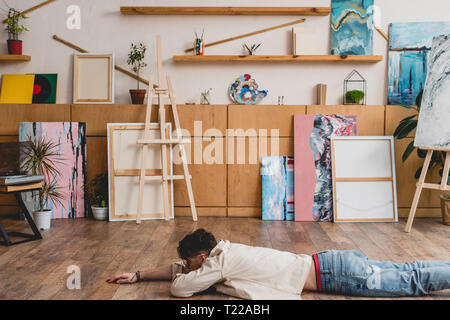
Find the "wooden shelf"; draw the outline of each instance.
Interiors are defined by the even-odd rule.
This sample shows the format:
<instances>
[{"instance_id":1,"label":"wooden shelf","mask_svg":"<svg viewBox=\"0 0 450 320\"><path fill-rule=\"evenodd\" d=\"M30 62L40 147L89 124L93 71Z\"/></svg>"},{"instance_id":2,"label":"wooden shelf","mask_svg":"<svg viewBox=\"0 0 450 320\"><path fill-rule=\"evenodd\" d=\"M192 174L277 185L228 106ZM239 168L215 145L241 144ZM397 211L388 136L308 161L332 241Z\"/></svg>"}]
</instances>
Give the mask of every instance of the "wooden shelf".
<instances>
[{"instance_id":1,"label":"wooden shelf","mask_svg":"<svg viewBox=\"0 0 450 320\"><path fill-rule=\"evenodd\" d=\"M346 55L348 56L340 55L302 55L298 56L290 55L255 55L251 56L221 55L205 55L201 56L191 55L183 55L181 56L174 56L173 59L176 62L345 62L376 63L383 60L383 56L367 55Z\"/></svg>"},{"instance_id":2,"label":"wooden shelf","mask_svg":"<svg viewBox=\"0 0 450 320\"><path fill-rule=\"evenodd\" d=\"M31 61L31 56L25 55L14 55L4 54L0 54L0 62L13 61Z\"/></svg>"},{"instance_id":3,"label":"wooden shelf","mask_svg":"<svg viewBox=\"0 0 450 320\"><path fill-rule=\"evenodd\" d=\"M173 6L169 7L157 6L158 7L141 6L135 7L121 7L120 10L122 14L127 15L250 15L254 16L258 15L271 16L328 16L331 12L331 7L177 7Z\"/></svg>"}]
</instances>

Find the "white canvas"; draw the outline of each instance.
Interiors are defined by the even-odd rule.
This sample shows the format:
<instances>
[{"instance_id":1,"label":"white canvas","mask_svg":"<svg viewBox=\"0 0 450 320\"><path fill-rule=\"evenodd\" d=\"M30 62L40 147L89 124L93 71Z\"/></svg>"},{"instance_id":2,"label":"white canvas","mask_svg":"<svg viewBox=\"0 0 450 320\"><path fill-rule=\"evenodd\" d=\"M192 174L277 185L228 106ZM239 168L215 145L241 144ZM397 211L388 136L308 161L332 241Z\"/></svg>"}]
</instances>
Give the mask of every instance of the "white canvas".
<instances>
[{"instance_id":1,"label":"white canvas","mask_svg":"<svg viewBox=\"0 0 450 320\"><path fill-rule=\"evenodd\" d=\"M334 222L393 222L398 221L395 171L394 138L390 137L332 137L332 156L334 203Z\"/></svg>"},{"instance_id":2,"label":"white canvas","mask_svg":"<svg viewBox=\"0 0 450 320\"><path fill-rule=\"evenodd\" d=\"M137 144L137 140L144 138L144 124L135 123L121 124L115 123L107 125L108 139L108 169L110 178L109 181L109 195L110 221L119 221L134 220L137 213L138 198L139 190L139 176L115 176L111 180L111 170L135 170L141 168L142 145ZM154 181L147 179L144 188L144 196L142 220L164 219L163 192L163 186L161 180ZM161 147L158 145L149 145L148 149L146 165L146 169L161 169ZM173 183L169 183L169 196L170 202L171 218L174 218ZM151 130L150 138L155 139L160 139L159 124L153 122L152 127L157 129ZM169 151L169 164L168 171L169 175L173 175L173 165L172 149L170 146ZM171 124L167 123L169 134L168 138L171 139ZM121 126L131 127L141 127L137 129L120 129ZM113 155L113 163L111 163L111 155Z\"/></svg>"},{"instance_id":3,"label":"white canvas","mask_svg":"<svg viewBox=\"0 0 450 320\"><path fill-rule=\"evenodd\" d=\"M441 150L450 150L450 34L443 36L439 36L434 38L428 65L427 77L423 95L416 136L414 145L421 148Z\"/></svg>"},{"instance_id":4,"label":"white canvas","mask_svg":"<svg viewBox=\"0 0 450 320\"><path fill-rule=\"evenodd\" d=\"M293 55L315 55L319 54L318 39L318 33L316 28L304 27L297 27L292 29L293 37Z\"/></svg>"}]
</instances>

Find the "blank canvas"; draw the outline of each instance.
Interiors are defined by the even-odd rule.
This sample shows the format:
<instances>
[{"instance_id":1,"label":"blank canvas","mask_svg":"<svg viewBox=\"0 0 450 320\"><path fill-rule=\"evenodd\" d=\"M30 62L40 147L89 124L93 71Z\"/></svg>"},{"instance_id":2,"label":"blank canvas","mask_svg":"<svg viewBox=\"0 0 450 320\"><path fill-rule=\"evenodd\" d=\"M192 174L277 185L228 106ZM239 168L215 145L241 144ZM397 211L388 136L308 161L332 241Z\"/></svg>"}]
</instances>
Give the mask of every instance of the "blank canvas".
<instances>
[{"instance_id":1,"label":"blank canvas","mask_svg":"<svg viewBox=\"0 0 450 320\"><path fill-rule=\"evenodd\" d=\"M293 35L293 55L314 55L318 54L319 50L318 45L318 33L316 28L304 27L296 27L292 29Z\"/></svg>"},{"instance_id":2,"label":"blank canvas","mask_svg":"<svg viewBox=\"0 0 450 320\"><path fill-rule=\"evenodd\" d=\"M137 144L137 140L144 138L144 124L108 124L108 157L109 183L110 221L114 221L135 220L137 212L139 188L139 176L141 165L142 149L142 145ZM144 190L144 199L142 216L142 220L160 219L164 219L163 192L162 180L150 180L146 179ZM154 170L156 176L162 168L161 163L161 145L149 145L148 149L146 165L147 170ZM160 139L160 133L159 124L152 124L150 136L151 139ZM169 201L171 205L171 219L174 215L173 210L173 184L169 180ZM168 147L168 171L169 175L173 175L172 158L172 150ZM135 172L133 175L124 175L122 172L131 170ZM168 123L166 132L170 140L170 123Z\"/></svg>"},{"instance_id":3,"label":"blank canvas","mask_svg":"<svg viewBox=\"0 0 450 320\"><path fill-rule=\"evenodd\" d=\"M334 222L390 222L397 221L397 207L395 175L394 145L393 137L332 137L333 182L334 196Z\"/></svg>"},{"instance_id":4,"label":"blank canvas","mask_svg":"<svg viewBox=\"0 0 450 320\"><path fill-rule=\"evenodd\" d=\"M112 54L74 54L74 103L114 103L114 59Z\"/></svg>"}]
</instances>

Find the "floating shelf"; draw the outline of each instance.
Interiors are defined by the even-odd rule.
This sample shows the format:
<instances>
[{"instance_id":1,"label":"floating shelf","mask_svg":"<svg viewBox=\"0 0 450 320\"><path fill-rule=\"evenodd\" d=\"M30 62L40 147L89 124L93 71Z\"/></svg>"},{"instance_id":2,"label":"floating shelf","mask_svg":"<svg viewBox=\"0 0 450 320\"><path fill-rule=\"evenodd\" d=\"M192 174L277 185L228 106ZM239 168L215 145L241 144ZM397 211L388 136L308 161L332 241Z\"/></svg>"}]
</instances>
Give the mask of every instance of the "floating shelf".
<instances>
[{"instance_id":1,"label":"floating shelf","mask_svg":"<svg viewBox=\"0 0 450 320\"><path fill-rule=\"evenodd\" d=\"M205 55L201 56L191 55L184 55L180 56L174 56L173 59L176 62L250 62L350 62L373 63L379 62L383 60L383 56L369 55L301 55L297 56L291 55L250 55L246 56L226 55Z\"/></svg>"},{"instance_id":2,"label":"floating shelf","mask_svg":"<svg viewBox=\"0 0 450 320\"><path fill-rule=\"evenodd\" d=\"M25 55L14 55L4 54L0 54L0 62L15 61L31 61L31 56Z\"/></svg>"},{"instance_id":3,"label":"floating shelf","mask_svg":"<svg viewBox=\"0 0 450 320\"><path fill-rule=\"evenodd\" d=\"M250 15L254 16L258 15L271 16L328 16L331 12L331 7L174 7L176 6L166 7L160 6L154 7L142 6L138 7L134 6L135 7L121 7L120 10L122 14L127 15Z\"/></svg>"}]
</instances>

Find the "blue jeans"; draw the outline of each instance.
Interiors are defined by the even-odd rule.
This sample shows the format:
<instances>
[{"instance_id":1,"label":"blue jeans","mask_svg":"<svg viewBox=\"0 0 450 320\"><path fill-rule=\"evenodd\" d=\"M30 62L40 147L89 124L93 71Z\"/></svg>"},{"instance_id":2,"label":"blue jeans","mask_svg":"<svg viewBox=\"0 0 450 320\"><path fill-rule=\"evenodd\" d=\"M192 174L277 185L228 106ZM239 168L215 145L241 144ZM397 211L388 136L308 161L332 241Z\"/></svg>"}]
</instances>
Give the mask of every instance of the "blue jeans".
<instances>
[{"instance_id":1,"label":"blue jeans","mask_svg":"<svg viewBox=\"0 0 450 320\"><path fill-rule=\"evenodd\" d=\"M387 297L423 296L435 291L450 289L450 261L424 261L398 264L391 262L379 262L370 260L359 252L354 250L331 250L318 253L322 291L328 293L352 296Z\"/></svg>"}]
</instances>

